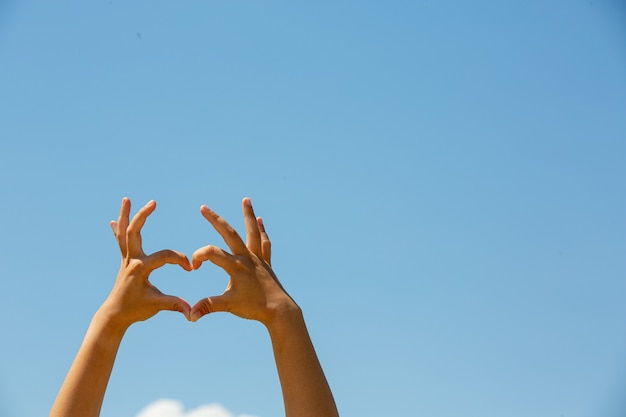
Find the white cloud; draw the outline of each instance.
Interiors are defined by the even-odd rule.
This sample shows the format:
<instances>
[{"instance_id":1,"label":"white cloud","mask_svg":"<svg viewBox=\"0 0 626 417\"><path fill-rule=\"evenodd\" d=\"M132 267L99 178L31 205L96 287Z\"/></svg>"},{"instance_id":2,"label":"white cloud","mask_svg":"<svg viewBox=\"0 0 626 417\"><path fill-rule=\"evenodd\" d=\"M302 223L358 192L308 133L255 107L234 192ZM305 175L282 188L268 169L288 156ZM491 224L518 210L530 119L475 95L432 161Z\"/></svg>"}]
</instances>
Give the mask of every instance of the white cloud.
<instances>
[{"instance_id":1,"label":"white cloud","mask_svg":"<svg viewBox=\"0 0 626 417\"><path fill-rule=\"evenodd\" d=\"M170 399L160 399L150 404L140 411L136 417L235 417L235 415L219 404L213 404L203 405L194 409L185 412L183 404L178 401ZM237 417L253 417L255 416L241 414Z\"/></svg>"}]
</instances>

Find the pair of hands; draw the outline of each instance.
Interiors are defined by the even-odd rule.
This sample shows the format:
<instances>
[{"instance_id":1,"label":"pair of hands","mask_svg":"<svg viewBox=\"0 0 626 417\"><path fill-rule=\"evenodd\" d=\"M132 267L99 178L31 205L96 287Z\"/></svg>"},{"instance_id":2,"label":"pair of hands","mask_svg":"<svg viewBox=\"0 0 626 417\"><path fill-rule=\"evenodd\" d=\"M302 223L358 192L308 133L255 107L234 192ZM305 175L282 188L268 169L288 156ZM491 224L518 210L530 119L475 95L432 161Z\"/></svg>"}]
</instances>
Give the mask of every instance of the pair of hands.
<instances>
[{"instance_id":1,"label":"pair of hands","mask_svg":"<svg viewBox=\"0 0 626 417\"><path fill-rule=\"evenodd\" d=\"M257 320L267 326L283 311L299 308L284 290L271 268L271 244L261 218L256 218L249 198L244 198L242 203L246 232L245 242L231 225L216 213L203 204L200 212L222 237L231 252L212 245L206 246L195 251L190 262L186 255L180 252L167 249L146 255L142 248L141 230L148 217L156 208L156 203L152 200L139 210L130 221L130 199L123 198L118 220L110 223L119 245L122 257L121 267L112 291L101 308L113 324L124 330L137 321L143 321L163 310L180 311L189 321L195 321L207 314L220 311L229 312L243 318ZM224 269L231 278L223 294L202 299L192 307L182 298L164 294L148 280L152 271L166 264L177 264L187 271L197 270L207 260Z\"/></svg>"}]
</instances>

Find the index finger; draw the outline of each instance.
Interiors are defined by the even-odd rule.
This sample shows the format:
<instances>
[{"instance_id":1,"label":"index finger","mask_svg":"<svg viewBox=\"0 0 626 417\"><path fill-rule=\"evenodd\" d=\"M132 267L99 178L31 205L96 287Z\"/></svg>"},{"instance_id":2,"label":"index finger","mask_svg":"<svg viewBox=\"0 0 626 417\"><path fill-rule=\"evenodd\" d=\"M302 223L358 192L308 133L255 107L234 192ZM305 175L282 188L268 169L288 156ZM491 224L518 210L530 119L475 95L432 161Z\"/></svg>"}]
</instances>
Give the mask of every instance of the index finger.
<instances>
[{"instance_id":1,"label":"index finger","mask_svg":"<svg viewBox=\"0 0 626 417\"><path fill-rule=\"evenodd\" d=\"M205 205L200 208L201 213L221 236L226 244L234 255L238 255L247 253L247 248L240 236L232 226L224 219Z\"/></svg>"},{"instance_id":2,"label":"index finger","mask_svg":"<svg viewBox=\"0 0 626 417\"><path fill-rule=\"evenodd\" d=\"M144 261L147 266L151 271L155 269L159 268L167 264L176 264L180 266L186 271L190 271L192 270L190 262L186 255L181 252L165 249L154 253L146 257Z\"/></svg>"},{"instance_id":3,"label":"index finger","mask_svg":"<svg viewBox=\"0 0 626 417\"><path fill-rule=\"evenodd\" d=\"M251 202L250 198L246 197L242 202L246 232L246 245L248 249L260 258L262 257L262 240L259 227Z\"/></svg>"},{"instance_id":4,"label":"index finger","mask_svg":"<svg viewBox=\"0 0 626 417\"><path fill-rule=\"evenodd\" d=\"M147 218L156 208L156 201L151 200L135 214L129 225L128 224L126 239L127 239L128 253L131 257L137 257L143 255L141 235L141 230L144 225Z\"/></svg>"}]
</instances>

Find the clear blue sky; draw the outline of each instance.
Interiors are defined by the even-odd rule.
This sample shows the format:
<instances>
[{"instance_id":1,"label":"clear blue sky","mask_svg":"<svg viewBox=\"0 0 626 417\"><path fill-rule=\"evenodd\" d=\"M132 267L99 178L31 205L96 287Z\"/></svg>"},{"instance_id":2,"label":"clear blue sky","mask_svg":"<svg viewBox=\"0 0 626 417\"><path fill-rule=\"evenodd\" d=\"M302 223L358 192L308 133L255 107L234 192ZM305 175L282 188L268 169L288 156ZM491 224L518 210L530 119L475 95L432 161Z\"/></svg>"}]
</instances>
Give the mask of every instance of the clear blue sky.
<instances>
[{"instance_id":1,"label":"clear blue sky","mask_svg":"<svg viewBox=\"0 0 626 417\"><path fill-rule=\"evenodd\" d=\"M173 248L190 254L198 247L222 242L200 215L198 207L206 203L241 229L240 199L250 195L274 242L274 267L285 286L302 307L342 416L515 417L609 417L626 415L626 4L612 0L440 1L240 1L0 0L0 215L3 221L0 249L0 416L46 416L92 316L113 284L120 259L108 222L116 216L121 198L128 195L136 208L153 198L159 205L143 231L146 251ZM281 416L282 403L269 340L262 326L223 314L207 317L192 325L174 313L163 313L130 329L122 345L105 400L102 417L136 416L146 405L165 397L181 402L187 410L217 402L236 415ZM167 266L152 276L157 287L191 301L221 292L228 280L223 272L208 265L192 274Z\"/></svg>"}]
</instances>

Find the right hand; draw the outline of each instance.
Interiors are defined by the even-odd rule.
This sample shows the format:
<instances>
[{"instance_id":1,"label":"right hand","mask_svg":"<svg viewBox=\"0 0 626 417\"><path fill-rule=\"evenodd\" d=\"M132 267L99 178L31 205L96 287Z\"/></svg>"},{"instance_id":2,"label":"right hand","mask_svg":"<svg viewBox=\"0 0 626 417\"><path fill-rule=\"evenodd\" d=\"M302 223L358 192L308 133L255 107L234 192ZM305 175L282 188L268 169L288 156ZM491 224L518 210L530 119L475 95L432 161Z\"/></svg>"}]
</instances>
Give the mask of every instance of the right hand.
<instances>
[{"instance_id":1,"label":"right hand","mask_svg":"<svg viewBox=\"0 0 626 417\"><path fill-rule=\"evenodd\" d=\"M232 253L211 245L196 250L192 256L192 268L197 269L207 260L224 269L230 277L229 283L222 295L208 297L197 302L191 309L191 320L195 321L207 314L215 312L229 312L240 317L259 321L267 327L281 313L292 311L299 311L299 307L286 292L271 268L271 244L261 218L256 218L249 198L244 198L242 204L246 230L246 244L230 224L216 213L204 205L200 208L201 213L222 237Z\"/></svg>"}]
</instances>

